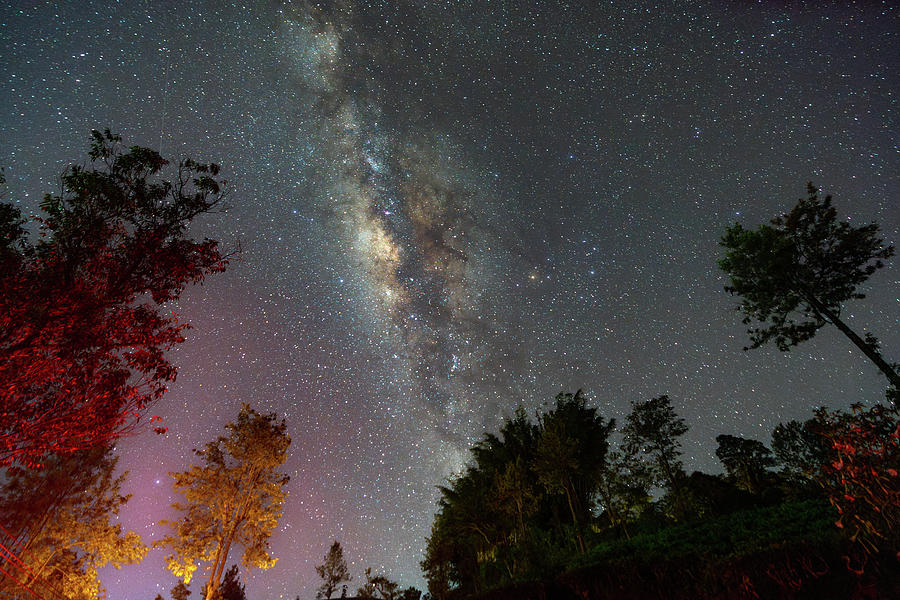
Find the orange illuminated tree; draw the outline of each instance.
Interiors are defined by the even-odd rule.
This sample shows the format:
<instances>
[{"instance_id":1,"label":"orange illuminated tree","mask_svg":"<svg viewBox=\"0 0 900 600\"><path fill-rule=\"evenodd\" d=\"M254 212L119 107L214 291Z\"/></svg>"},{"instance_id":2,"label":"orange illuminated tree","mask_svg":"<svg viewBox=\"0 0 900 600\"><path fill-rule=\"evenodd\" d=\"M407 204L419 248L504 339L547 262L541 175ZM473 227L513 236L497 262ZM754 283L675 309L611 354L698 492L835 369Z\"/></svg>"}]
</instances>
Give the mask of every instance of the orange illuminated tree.
<instances>
[{"instance_id":1,"label":"orange illuminated tree","mask_svg":"<svg viewBox=\"0 0 900 600\"><path fill-rule=\"evenodd\" d=\"M0 476L0 599L41 597L50 598L64 597L70 600L92 600L104 593L98 573L107 564L116 567L140 562L148 550L136 533L125 531L117 521L120 509L131 497L120 490L128 473L116 474L117 460L109 447L99 447L62 456L48 456L40 470L9 466Z\"/></svg>"},{"instance_id":2,"label":"orange illuminated tree","mask_svg":"<svg viewBox=\"0 0 900 600\"><path fill-rule=\"evenodd\" d=\"M274 414L262 415L244 405L235 422L227 424L229 435L207 444L205 448L195 452L204 462L183 472L173 473L175 491L184 495L186 501L172 505L184 515L176 522L162 521L173 529L172 533L155 544L173 550L166 558L169 570L189 584L200 562L210 563L210 573L206 586L206 600L212 600L219 586L232 546L244 546L242 562L246 567L271 568L278 560L269 554L269 539L281 515L286 493L283 488L290 478L276 471L285 461L290 441L284 420L278 422Z\"/></svg>"},{"instance_id":3,"label":"orange illuminated tree","mask_svg":"<svg viewBox=\"0 0 900 600\"><path fill-rule=\"evenodd\" d=\"M162 180L159 173L167 163L156 151L140 147L122 148L119 136L93 131L88 166L71 165L62 175L60 194L44 196L36 240L30 236L18 208L0 201L0 464L36 465L45 456L101 445L131 429L176 376L176 368L165 356L166 350L183 341L183 331L189 326L164 313L161 305L178 298L188 284L200 282L207 274L223 270L227 262L213 240L196 241L187 237L186 228L194 218L215 208L223 198L223 183L217 180L219 166L185 160L175 169L173 181Z\"/></svg>"}]
</instances>

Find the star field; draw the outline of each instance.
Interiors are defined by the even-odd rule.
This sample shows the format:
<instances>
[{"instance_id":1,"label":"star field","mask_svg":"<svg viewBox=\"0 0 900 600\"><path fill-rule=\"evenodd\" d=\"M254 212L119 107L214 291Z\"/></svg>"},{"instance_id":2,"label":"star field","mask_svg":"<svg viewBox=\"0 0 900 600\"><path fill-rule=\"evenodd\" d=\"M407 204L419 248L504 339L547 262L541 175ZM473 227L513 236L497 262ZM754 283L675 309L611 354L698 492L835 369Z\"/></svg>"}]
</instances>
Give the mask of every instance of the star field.
<instances>
[{"instance_id":1,"label":"star field","mask_svg":"<svg viewBox=\"0 0 900 600\"><path fill-rule=\"evenodd\" d=\"M318 583L314 569L334 539L341 541L357 586L367 566L407 585L423 586L418 566L434 512L437 485L462 466L472 443L522 405L531 413L562 390L584 389L605 416L622 420L632 401L668 394L691 428L685 446L687 468L717 471L714 437L723 432L767 441L778 422L807 418L813 408L879 400L885 386L879 373L839 332L826 329L788 355L768 347L745 354L746 337L717 266L719 236L736 220L751 228L790 208L812 180L852 222L878 221L888 243L900 243L897 10L888 2L845 7L773 3L601 2L123 2L9 3L0 7L0 159L8 181L7 197L31 214L67 163L85 161L89 130L107 128L172 160L188 155L221 163L229 189L226 211L198 219L193 232L243 250L226 271L187 291L172 309L194 326L173 356L179 378L152 412L163 417L169 434L142 433L118 443L132 498L120 519L150 542L163 534L156 520L173 517L170 471L187 469L192 451L223 432L244 402L286 417L291 437L289 500L273 545L276 567L247 575L248 598L312 598ZM894 262L867 283L867 298L845 308L851 327L878 335L888 358L900 359L900 270ZM140 565L101 573L111 599L147 600L175 585L155 549Z\"/></svg>"}]
</instances>

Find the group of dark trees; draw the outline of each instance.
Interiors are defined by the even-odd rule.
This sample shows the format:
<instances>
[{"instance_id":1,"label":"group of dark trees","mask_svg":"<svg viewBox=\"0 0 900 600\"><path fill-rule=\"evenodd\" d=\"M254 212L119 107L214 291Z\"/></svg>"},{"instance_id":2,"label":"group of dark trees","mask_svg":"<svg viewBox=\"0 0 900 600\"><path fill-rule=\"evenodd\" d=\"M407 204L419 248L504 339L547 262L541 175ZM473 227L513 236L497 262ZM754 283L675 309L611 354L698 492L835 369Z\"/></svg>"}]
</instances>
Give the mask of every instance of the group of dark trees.
<instances>
[{"instance_id":1,"label":"group of dark trees","mask_svg":"<svg viewBox=\"0 0 900 600\"><path fill-rule=\"evenodd\" d=\"M432 599L463 597L517 582L556 576L570 568L657 560L661 552L694 557L688 539L712 548L722 527L741 528L748 510L754 522L779 525L748 530L729 560L739 561L787 543L776 529L804 524L790 543L830 540L852 574L871 573L900 550L900 424L896 402L900 395L898 367L885 360L873 334L858 335L841 317L845 302L863 297L858 288L895 252L879 238L877 225L850 226L813 186L790 212L753 231L736 224L726 230L720 267L728 274L754 348L771 341L783 351L809 339L825 324L835 325L889 379L888 404L834 411L820 409L812 419L777 426L769 449L760 441L723 433L715 439L724 474L685 473L679 442L688 429L666 396L634 403L620 430L579 393L562 395L533 419L521 411L473 447L469 466L443 488L423 565ZM193 218L216 209L225 196L217 165L184 160L169 181L160 176L168 163L150 148L122 148L119 136L94 131L88 166L70 166L60 178L60 194L44 196L41 216L30 225L13 203L0 202L0 465L6 469L0 480L0 595L13 599L45 595L88 600L102 594L97 569L140 561L148 548L113 520L128 497L119 491L125 474L116 476L112 442L140 424L177 373L166 354L190 326L165 312L162 306L228 263L214 240L191 240L186 231ZM241 545L246 568L274 566L267 542L281 514L287 477L279 472L290 444L285 423L245 406L223 435L196 452L199 464L174 475L181 516L157 545L169 548L168 568L182 581L170 592L174 600L186 600L194 571L205 562L209 574L201 594L205 600L240 600L245 597L236 564L225 570L231 550ZM319 595L329 599L350 576L337 541L317 571L323 580ZM411 600L419 594L367 569L358 597ZM805 562L798 568L789 562L770 563L765 574L784 589L802 586L795 573L816 578L825 573Z\"/></svg>"},{"instance_id":2,"label":"group of dark trees","mask_svg":"<svg viewBox=\"0 0 900 600\"><path fill-rule=\"evenodd\" d=\"M883 359L874 335L859 336L840 318L845 301L864 297L857 289L895 250L883 244L875 224L856 227L838 219L830 197L821 200L812 184L792 211L751 232L738 225L728 228L721 244L727 251L719 266L732 278L727 290L742 297L740 306L753 348L772 341L783 351L811 338L824 324L835 324L888 378L888 404L867 407L854 403L850 412L820 410L806 422L791 421L775 428L770 449L760 441L727 434L716 436L717 450L725 474L685 473L679 440L689 430L666 396L635 403L621 430L587 403L582 393L558 395L555 404L532 420L522 410L472 447L470 464L443 488L422 566L433 599L463 598L517 583L552 578L575 567L620 565L614 547L634 564L640 554L658 580L675 554L689 556L707 584L742 560L770 560L754 573L777 583L781 592L801 589L804 579L825 576L807 563L800 567L770 553L789 543L811 543L839 530L845 533L831 554L840 554L848 570L858 575L878 570L885 560L896 571L900 547L900 414L895 403L900 385L896 367ZM785 528L819 514L806 529L772 537L772 531L745 532L744 539L731 538L731 566L720 563L703 571L708 551L741 514L763 523L775 508L781 511ZM731 583L754 595L752 578L745 573ZM602 592L615 595L617 578L610 574ZM699 544L688 552L686 540L696 538ZM631 585L637 588L641 573L632 573ZM620 440L614 450L609 441L614 435Z\"/></svg>"},{"instance_id":3,"label":"group of dark trees","mask_svg":"<svg viewBox=\"0 0 900 600\"><path fill-rule=\"evenodd\" d=\"M343 549L339 542L335 540L323 560L323 564L314 567L318 575L323 581L317 591L317 600L326 600L331 599L340 586L342 599L348 597L347 583L352 581L346 561L343 555ZM357 589L355 598L367 600L420 600L421 592L413 587L401 589L398 583L391 580L384 575L373 575L371 568L366 568L365 573L365 583Z\"/></svg>"},{"instance_id":4,"label":"group of dark trees","mask_svg":"<svg viewBox=\"0 0 900 600\"><path fill-rule=\"evenodd\" d=\"M665 544L651 540L670 535L677 527L710 528L709 538L723 535L721 519L738 513L753 514L776 507L797 512L787 519L805 519L804 511L827 509L830 501L839 511L825 510L815 529L800 531L798 537L826 535L837 519L857 544L844 548L858 570L880 553L899 550L897 521L900 502L896 470L900 456L898 410L889 407L857 408L853 413L820 411L805 422L792 421L777 426L772 435L772 449L757 440L726 434L717 436L716 454L724 469L724 474L686 473L681 458L681 439L689 429L666 396L634 403L621 428L587 404L582 392L559 394L554 404L531 420L521 409L503 424L498 434L489 433L473 447L470 465L443 488L422 566L432 599L463 598L519 583L557 577L566 570L608 559L611 545ZM761 534L735 542L757 551ZM693 549L700 553L706 540L701 537ZM775 547L787 540L777 538L765 542Z\"/></svg>"}]
</instances>

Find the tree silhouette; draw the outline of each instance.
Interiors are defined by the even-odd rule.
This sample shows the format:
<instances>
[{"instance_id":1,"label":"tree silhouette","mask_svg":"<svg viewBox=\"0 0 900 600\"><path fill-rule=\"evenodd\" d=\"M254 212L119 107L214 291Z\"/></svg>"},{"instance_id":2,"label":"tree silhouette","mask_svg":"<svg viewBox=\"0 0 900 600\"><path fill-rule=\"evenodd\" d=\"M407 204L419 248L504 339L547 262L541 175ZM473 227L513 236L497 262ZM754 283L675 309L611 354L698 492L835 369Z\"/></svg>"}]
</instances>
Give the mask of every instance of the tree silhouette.
<instances>
[{"instance_id":1,"label":"tree silhouette","mask_svg":"<svg viewBox=\"0 0 900 600\"><path fill-rule=\"evenodd\" d=\"M114 523L119 510L131 496L121 494L120 486L128 473L115 476L116 460L109 447L86 450L63 456L53 456L46 459L41 470L13 466L8 468L0 481L0 538L4 552L0 553L0 585L0 597L20 597L22 585L53 598L63 590L70 600L95 599L102 591L97 571L108 563L117 566L140 562L147 550L136 533L123 531L121 524Z\"/></svg>"},{"instance_id":2,"label":"tree silhouette","mask_svg":"<svg viewBox=\"0 0 900 600\"><path fill-rule=\"evenodd\" d=\"M881 357L874 336L861 337L839 318L846 300L865 298L857 287L884 265L883 261L894 254L894 246L885 246L875 223L856 227L838 219L829 196L820 201L817 188L808 183L808 198L801 198L790 212L753 231L745 230L739 223L729 227L720 242L727 252L718 265L732 280L726 290L743 298L738 308L744 315L743 324L762 323L748 329L752 349L772 341L783 351L811 338L824 325L832 323L878 366L895 388L900 388L900 374Z\"/></svg>"},{"instance_id":3,"label":"tree silhouette","mask_svg":"<svg viewBox=\"0 0 900 600\"><path fill-rule=\"evenodd\" d=\"M590 503L596 492L603 472L608 445L608 438L614 427L614 421L605 422L596 409L587 407L583 394L580 390L574 394L561 394L557 396L555 409L541 417L540 429L534 461L534 469L540 483L551 493L561 493L565 495L575 529L577 542L582 553L586 552L582 529L590 514Z\"/></svg>"},{"instance_id":4,"label":"tree silhouette","mask_svg":"<svg viewBox=\"0 0 900 600\"><path fill-rule=\"evenodd\" d=\"M775 463L772 452L759 441L726 434L716 436L717 445L716 454L725 468L728 475L736 481L738 487L755 494L760 492L761 486L767 472Z\"/></svg>"},{"instance_id":5,"label":"tree silhouette","mask_svg":"<svg viewBox=\"0 0 900 600\"><path fill-rule=\"evenodd\" d=\"M688 428L683 418L676 415L667 394L650 400L632 403L632 411L626 418L626 423L622 430L623 436L623 451L634 460L644 460L647 467L647 473L655 485L662 485L667 491L674 517L681 520L687 513L689 500L682 495L682 484L686 476L680 459L681 451L680 438L687 432Z\"/></svg>"},{"instance_id":6,"label":"tree silhouette","mask_svg":"<svg viewBox=\"0 0 900 600\"><path fill-rule=\"evenodd\" d=\"M172 600L188 600L188 598L191 594L191 592L187 586L183 581L178 581L176 585L171 589L170 594Z\"/></svg>"},{"instance_id":7,"label":"tree silhouette","mask_svg":"<svg viewBox=\"0 0 900 600\"><path fill-rule=\"evenodd\" d=\"M118 135L93 131L89 167L71 165L61 176L61 194L43 197L38 240L31 242L18 209L0 202L0 454L0 465L16 462L33 466L50 453L64 453L105 443L131 429L177 373L165 352L182 341L186 324L160 310L162 304L177 299L187 285L201 281L207 274L223 270L227 262L212 240L194 241L186 236L186 227L195 217L213 209L224 197L216 165L185 160L177 168L173 182L158 179L167 162L152 150L135 146L123 152Z\"/></svg>"},{"instance_id":8,"label":"tree silhouette","mask_svg":"<svg viewBox=\"0 0 900 600\"><path fill-rule=\"evenodd\" d=\"M391 580L383 575L372 575L371 568L365 570L366 583L357 590L357 598L368 600L419 600L421 596L421 592L413 587L406 588L401 590L398 583Z\"/></svg>"},{"instance_id":9,"label":"tree silhouette","mask_svg":"<svg viewBox=\"0 0 900 600\"><path fill-rule=\"evenodd\" d=\"M242 562L247 567L271 568L278 560L269 555L268 540L280 517L286 494L282 488L290 478L275 471L286 461L290 441L284 420L277 422L275 414L261 415L244 404L235 422L226 425L229 435L208 443L204 449L194 451L204 461L202 466L192 465L188 471L173 474L175 491L185 495L186 502L172 505L186 514L177 522L162 521L173 528L173 534L154 544L171 548L174 552L166 557L168 568L188 584L200 561L211 563L205 600L211 600L219 585L231 547L236 544L244 547Z\"/></svg>"},{"instance_id":10,"label":"tree silhouette","mask_svg":"<svg viewBox=\"0 0 900 600\"><path fill-rule=\"evenodd\" d=\"M328 553L325 555L323 564L315 567L316 573L324 580L317 591L317 597L330 599L333 593L335 593L341 584L352 580L344 557L342 548L339 542L335 540L331 546Z\"/></svg>"},{"instance_id":11,"label":"tree silhouette","mask_svg":"<svg viewBox=\"0 0 900 600\"><path fill-rule=\"evenodd\" d=\"M628 453L635 456L645 456L652 467L655 484L664 486L668 489L675 489L684 475L683 466L679 458L681 454L681 445L680 438L687 432L688 428L683 418L676 415L667 394L647 401L632 403L632 411L626 418L626 424L622 430L624 437L623 449Z\"/></svg>"},{"instance_id":12,"label":"tree silhouette","mask_svg":"<svg viewBox=\"0 0 900 600\"><path fill-rule=\"evenodd\" d=\"M821 467L829 461L832 453L828 442L821 434L816 432L817 427L815 419L810 419L802 423L794 420L776 426L772 435L772 450L778 463L781 467L781 474L790 481L795 482L808 481L817 475Z\"/></svg>"},{"instance_id":13,"label":"tree silhouette","mask_svg":"<svg viewBox=\"0 0 900 600\"><path fill-rule=\"evenodd\" d=\"M233 564L225 573L216 596L216 600L247 600L244 586L241 580L237 565Z\"/></svg>"}]
</instances>

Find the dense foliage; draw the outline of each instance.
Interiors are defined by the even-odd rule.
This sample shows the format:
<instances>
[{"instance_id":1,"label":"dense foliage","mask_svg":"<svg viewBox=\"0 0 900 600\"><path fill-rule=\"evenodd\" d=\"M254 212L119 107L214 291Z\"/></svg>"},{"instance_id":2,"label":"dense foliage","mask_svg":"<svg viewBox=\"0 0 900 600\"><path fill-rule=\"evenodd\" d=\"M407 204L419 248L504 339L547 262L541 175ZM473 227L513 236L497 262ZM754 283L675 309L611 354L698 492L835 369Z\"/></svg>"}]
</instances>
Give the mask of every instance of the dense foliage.
<instances>
[{"instance_id":1,"label":"dense foliage","mask_svg":"<svg viewBox=\"0 0 900 600\"><path fill-rule=\"evenodd\" d=\"M0 454L0 463L36 464L50 453L64 453L103 444L131 428L175 376L176 370L166 357L166 350L181 342L186 324L164 314L160 305L177 298L188 284L200 282L207 274L223 270L226 262L213 240L194 241L186 236L186 227L195 217L214 208L224 197L216 165L185 160L179 165L174 181L157 179L167 162L151 149L135 147L123 152L119 137L93 131L89 167L71 165L61 176L61 194L44 196L37 240L32 242L17 208L0 202Z\"/></svg>"},{"instance_id":2,"label":"dense foliage","mask_svg":"<svg viewBox=\"0 0 900 600\"><path fill-rule=\"evenodd\" d=\"M124 531L115 521L120 509L131 496L121 494L121 485L127 474L115 475L117 460L109 447L86 450L63 456L51 456L44 460L43 469L30 469L14 466L7 468L0 481L0 574L0 598L33 598L30 590L53 597L64 589L68 600L92 600L104 591L98 577L98 570L108 564L116 567L140 561L148 550L136 533Z\"/></svg>"},{"instance_id":3,"label":"dense foliage","mask_svg":"<svg viewBox=\"0 0 900 600\"><path fill-rule=\"evenodd\" d=\"M571 570L582 571L567 584L572 595L585 577L607 595L626 582L619 574L629 573L628 585L652 595L659 576L683 587L684 597L730 597L729 586L742 585L747 596L795 589L817 590L823 576L851 587L844 564L869 578L898 551L900 427L897 410L881 407L847 413L821 411L804 425L793 422L776 427L777 454L758 441L722 433L716 439L725 474L684 473L678 438L688 430L667 396L634 403L623 428L620 449L608 451L614 423L601 418L580 393L558 395L555 406L532 421L520 410L502 426L498 435L488 434L472 448L472 462L441 490L441 497L422 565L433 599L464 598L504 588L511 594L552 594L548 588L515 587L537 580L551 582ZM691 564L687 580L679 572Z\"/></svg>"},{"instance_id":4,"label":"dense foliage","mask_svg":"<svg viewBox=\"0 0 900 600\"><path fill-rule=\"evenodd\" d=\"M500 583L531 575L540 570L546 550L558 545L570 551L584 553L587 549L585 535L592 521L593 500L601 480L613 424L587 405L582 393L558 395L554 406L533 424L522 410L500 428L499 435L488 434L472 449L473 461L466 470L441 490L440 509L435 519L423 566L432 597L443 598L452 587L467 593L474 593Z\"/></svg>"},{"instance_id":5,"label":"dense foliage","mask_svg":"<svg viewBox=\"0 0 900 600\"><path fill-rule=\"evenodd\" d=\"M726 290L742 298L738 310L744 314L744 324L761 323L748 329L752 349L772 341L783 351L813 337L818 329L829 323L839 328L885 375L895 388L900 388L900 374L881 357L874 336L860 337L839 318L846 300L865 298L858 288L895 253L892 245L885 246L875 223L855 227L846 221L839 221L830 196L820 201L817 190L810 182L807 198L801 198L791 211L754 230L745 230L739 223L729 227L721 242L727 253L719 262L720 268L730 277L731 283Z\"/></svg>"},{"instance_id":6,"label":"dense foliage","mask_svg":"<svg viewBox=\"0 0 900 600\"><path fill-rule=\"evenodd\" d=\"M174 531L156 544L173 550L166 558L170 570L188 584L201 561L210 563L206 600L213 600L213 591L218 590L232 544L244 546L243 563L246 567L271 568L278 560L270 556L268 541L281 515L286 493L283 489L289 478L275 470L284 463L291 440L287 434L285 421L277 421L275 414L261 415L244 404L235 422L225 425L230 435L220 437L195 452L203 463L181 473L172 473L175 491L184 495L186 501L172 505L185 514L176 522L163 521Z\"/></svg>"}]
</instances>

